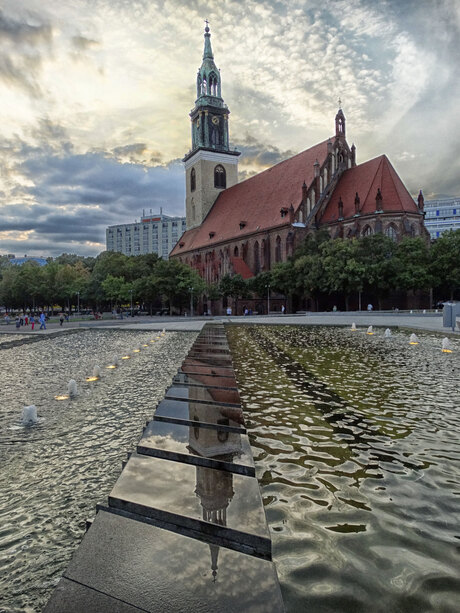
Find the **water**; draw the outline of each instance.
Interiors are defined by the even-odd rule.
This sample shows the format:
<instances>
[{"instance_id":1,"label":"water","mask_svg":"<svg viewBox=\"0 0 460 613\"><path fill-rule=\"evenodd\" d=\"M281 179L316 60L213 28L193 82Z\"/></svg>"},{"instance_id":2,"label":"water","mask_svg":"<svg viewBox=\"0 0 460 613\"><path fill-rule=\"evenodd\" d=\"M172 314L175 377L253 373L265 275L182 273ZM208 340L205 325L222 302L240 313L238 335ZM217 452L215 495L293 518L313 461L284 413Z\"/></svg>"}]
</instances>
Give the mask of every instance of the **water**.
<instances>
[{"instance_id":1,"label":"water","mask_svg":"<svg viewBox=\"0 0 460 613\"><path fill-rule=\"evenodd\" d=\"M169 333L137 354L131 351L157 337L157 333L118 331L83 331L77 334L63 336L0 351L3 366L0 370L0 523L0 611L4 613L41 611L84 533L85 520L94 516L96 503L105 502L121 470L121 462L139 440L145 420L149 418L193 341L195 334ZM26 427L21 423L23 407L35 404L39 419L36 425ZM68 379L76 379L79 394L73 399L55 401L54 396L67 393ZM107 370L115 354L124 355L131 353L131 359L122 361L117 369ZM101 367L101 379L95 382L86 382L96 363Z\"/></svg>"},{"instance_id":2,"label":"water","mask_svg":"<svg viewBox=\"0 0 460 613\"><path fill-rule=\"evenodd\" d=\"M428 612L457 613L460 609L460 382L460 341L454 338L451 355L441 352L441 337L420 332L418 345L409 345L409 333L394 331L389 339L379 332L370 336L363 330L304 327L233 327L230 338L268 521L272 532L275 560L287 610L320 613L391 613Z\"/></svg>"}]
</instances>

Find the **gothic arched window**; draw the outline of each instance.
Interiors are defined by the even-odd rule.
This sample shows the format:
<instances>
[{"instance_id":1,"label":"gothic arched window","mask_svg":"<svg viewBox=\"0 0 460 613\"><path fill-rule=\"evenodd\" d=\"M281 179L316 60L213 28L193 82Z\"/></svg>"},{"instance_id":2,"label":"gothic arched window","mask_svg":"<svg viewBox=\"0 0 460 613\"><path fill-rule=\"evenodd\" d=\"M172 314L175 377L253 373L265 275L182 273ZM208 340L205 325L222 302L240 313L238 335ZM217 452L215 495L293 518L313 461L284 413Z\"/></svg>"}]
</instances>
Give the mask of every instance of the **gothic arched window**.
<instances>
[{"instance_id":1,"label":"gothic arched window","mask_svg":"<svg viewBox=\"0 0 460 613\"><path fill-rule=\"evenodd\" d=\"M364 236L369 236L373 234L372 229L370 226L366 226L363 231L362 234Z\"/></svg>"},{"instance_id":2,"label":"gothic arched window","mask_svg":"<svg viewBox=\"0 0 460 613\"><path fill-rule=\"evenodd\" d=\"M239 257L239 251L238 246L235 246L234 251L234 257Z\"/></svg>"},{"instance_id":3,"label":"gothic arched window","mask_svg":"<svg viewBox=\"0 0 460 613\"><path fill-rule=\"evenodd\" d=\"M278 236L276 237L275 248L275 262L281 262L281 240L280 236Z\"/></svg>"},{"instance_id":4,"label":"gothic arched window","mask_svg":"<svg viewBox=\"0 0 460 613\"><path fill-rule=\"evenodd\" d=\"M214 170L214 186L217 188L226 188L226 173L224 167L220 165L217 165Z\"/></svg>"},{"instance_id":5,"label":"gothic arched window","mask_svg":"<svg viewBox=\"0 0 460 613\"><path fill-rule=\"evenodd\" d=\"M254 273L257 275L260 271L260 255L259 244L257 240L254 244Z\"/></svg>"},{"instance_id":6,"label":"gothic arched window","mask_svg":"<svg viewBox=\"0 0 460 613\"><path fill-rule=\"evenodd\" d=\"M392 240L396 242L397 240L397 232L394 226L393 225L389 225L386 229L385 231L385 235L389 237Z\"/></svg>"},{"instance_id":7,"label":"gothic arched window","mask_svg":"<svg viewBox=\"0 0 460 613\"><path fill-rule=\"evenodd\" d=\"M192 168L190 176L190 187L192 192L195 191L196 187L196 173L194 168Z\"/></svg>"}]
</instances>

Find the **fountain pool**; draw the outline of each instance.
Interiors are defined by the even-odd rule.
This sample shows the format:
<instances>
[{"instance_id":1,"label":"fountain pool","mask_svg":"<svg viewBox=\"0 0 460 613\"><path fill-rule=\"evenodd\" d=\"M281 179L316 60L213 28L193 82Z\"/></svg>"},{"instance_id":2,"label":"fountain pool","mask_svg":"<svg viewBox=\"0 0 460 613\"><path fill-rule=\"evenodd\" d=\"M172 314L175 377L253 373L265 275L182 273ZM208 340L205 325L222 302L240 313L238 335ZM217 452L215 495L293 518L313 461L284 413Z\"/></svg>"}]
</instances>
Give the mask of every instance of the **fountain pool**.
<instances>
[{"instance_id":1,"label":"fountain pool","mask_svg":"<svg viewBox=\"0 0 460 613\"><path fill-rule=\"evenodd\" d=\"M368 335L364 329L276 326L231 327L229 338L265 507L273 541L273 554L288 612L307 611L318 613L390 613L429 612L458 613L460 598L460 529L459 525L460 467L460 339L451 339L452 353L442 353L439 335L419 332L419 345L409 345L409 332L392 331L391 342L381 334Z\"/></svg>"},{"instance_id":2,"label":"fountain pool","mask_svg":"<svg viewBox=\"0 0 460 613\"><path fill-rule=\"evenodd\" d=\"M86 519L94 516L96 503L105 501L121 469L121 462L138 442L145 419L151 418L155 404L160 400L196 335L187 333L169 333L154 344L148 344L153 335L146 332L100 330L56 337L1 350L2 366L0 373L0 519L0 610L4 613L29 613L41 611L83 535ZM36 404L38 420L32 427L22 425L22 408ZM78 384L78 396L57 402L54 397L65 392L70 378ZM114 354L133 356L111 371L104 367L113 363ZM102 369L99 381L86 382L96 363ZM141 352L132 354L133 349L146 344Z\"/></svg>"}]
</instances>

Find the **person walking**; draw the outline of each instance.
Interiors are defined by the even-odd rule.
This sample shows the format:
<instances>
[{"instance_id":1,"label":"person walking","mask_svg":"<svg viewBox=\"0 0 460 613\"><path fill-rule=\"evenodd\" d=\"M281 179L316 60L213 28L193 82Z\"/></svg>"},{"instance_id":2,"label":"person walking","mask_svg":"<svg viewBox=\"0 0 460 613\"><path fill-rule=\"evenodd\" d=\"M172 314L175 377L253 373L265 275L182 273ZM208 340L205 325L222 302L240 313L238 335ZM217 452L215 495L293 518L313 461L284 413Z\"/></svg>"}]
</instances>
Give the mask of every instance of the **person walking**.
<instances>
[{"instance_id":1,"label":"person walking","mask_svg":"<svg viewBox=\"0 0 460 613\"><path fill-rule=\"evenodd\" d=\"M40 323L40 330L45 329L46 331L46 318L44 312L41 312L39 319Z\"/></svg>"},{"instance_id":2,"label":"person walking","mask_svg":"<svg viewBox=\"0 0 460 613\"><path fill-rule=\"evenodd\" d=\"M30 318L31 330L34 331L35 322L35 318L34 314L31 314Z\"/></svg>"},{"instance_id":3,"label":"person walking","mask_svg":"<svg viewBox=\"0 0 460 613\"><path fill-rule=\"evenodd\" d=\"M60 322L60 326L62 327L64 320L64 315L61 311L59 320Z\"/></svg>"}]
</instances>

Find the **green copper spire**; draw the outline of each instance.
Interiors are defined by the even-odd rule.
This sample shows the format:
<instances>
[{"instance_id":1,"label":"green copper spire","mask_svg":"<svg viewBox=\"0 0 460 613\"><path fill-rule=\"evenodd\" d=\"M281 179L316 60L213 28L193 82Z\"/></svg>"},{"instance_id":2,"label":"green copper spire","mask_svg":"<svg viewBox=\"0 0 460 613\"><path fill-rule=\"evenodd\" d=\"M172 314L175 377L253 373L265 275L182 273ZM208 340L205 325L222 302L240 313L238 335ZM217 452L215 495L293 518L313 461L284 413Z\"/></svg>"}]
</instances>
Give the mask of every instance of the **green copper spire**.
<instances>
[{"instance_id":1,"label":"green copper spire","mask_svg":"<svg viewBox=\"0 0 460 613\"><path fill-rule=\"evenodd\" d=\"M208 21L206 19L205 35L204 33L205 40L204 49L203 60L208 59L212 60L214 59L212 51L210 37L211 37L210 30L208 25Z\"/></svg>"}]
</instances>

